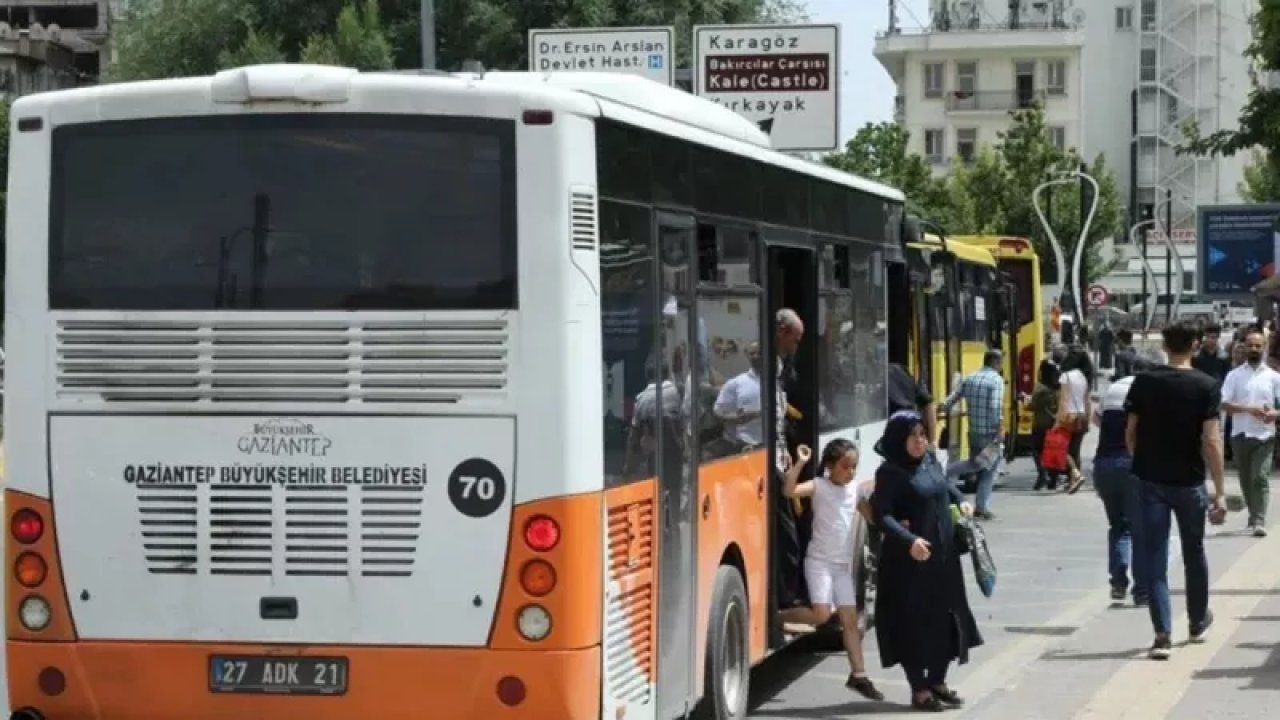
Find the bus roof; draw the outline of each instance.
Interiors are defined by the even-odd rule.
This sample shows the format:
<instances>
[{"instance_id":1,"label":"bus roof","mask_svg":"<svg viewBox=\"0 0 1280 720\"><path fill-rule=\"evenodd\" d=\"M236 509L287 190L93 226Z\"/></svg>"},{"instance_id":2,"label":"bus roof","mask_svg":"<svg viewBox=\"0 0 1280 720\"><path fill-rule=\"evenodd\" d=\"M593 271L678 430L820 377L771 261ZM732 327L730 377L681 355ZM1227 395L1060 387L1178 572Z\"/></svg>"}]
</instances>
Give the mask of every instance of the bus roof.
<instances>
[{"instance_id":1,"label":"bus roof","mask_svg":"<svg viewBox=\"0 0 1280 720\"><path fill-rule=\"evenodd\" d=\"M999 259L1017 259L1034 260L1038 257L1033 244L1028 238L1015 236L999 235L966 235L962 236L951 237L947 239L982 247L988 250Z\"/></svg>"},{"instance_id":2,"label":"bus roof","mask_svg":"<svg viewBox=\"0 0 1280 720\"><path fill-rule=\"evenodd\" d=\"M310 112L328 106L341 106L356 97L396 92L429 94L438 97L453 95L518 97L524 106L593 118L608 118L660 134L678 138L821 179L895 202L906 202L903 193L892 187L771 149L768 136L749 120L714 102L638 76L610 73L567 72L555 73L517 72L470 73L380 72L362 73L349 68L301 64L270 64L227 69L211 76L107 84L35 94L18 99L11 110L15 116L54 113L62 122L89 122L108 119L166 116L172 113L166 98L200 101L229 108L233 105L296 104Z\"/></svg>"},{"instance_id":3,"label":"bus roof","mask_svg":"<svg viewBox=\"0 0 1280 720\"><path fill-rule=\"evenodd\" d=\"M947 237L946 249L951 252L961 261L995 268L996 262L991 252L986 248L978 247ZM908 247L913 249L937 251L943 249L939 236L931 234L924 234L921 241L916 243L909 243Z\"/></svg>"}]
</instances>

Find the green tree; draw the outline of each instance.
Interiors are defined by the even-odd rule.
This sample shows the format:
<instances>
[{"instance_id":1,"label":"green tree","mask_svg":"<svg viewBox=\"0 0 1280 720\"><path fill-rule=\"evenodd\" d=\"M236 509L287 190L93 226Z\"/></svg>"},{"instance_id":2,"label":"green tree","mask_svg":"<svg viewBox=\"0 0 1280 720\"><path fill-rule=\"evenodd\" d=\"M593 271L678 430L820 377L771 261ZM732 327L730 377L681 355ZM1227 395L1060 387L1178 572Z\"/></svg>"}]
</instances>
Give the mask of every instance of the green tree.
<instances>
[{"instance_id":1,"label":"green tree","mask_svg":"<svg viewBox=\"0 0 1280 720\"><path fill-rule=\"evenodd\" d=\"M115 34L118 59L112 70L112 79L128 80L208 74L243 61L297 60L305 57L365 67L421 67L419 0L377 0L378 22L369 24L367 5L344 30L335 23L352 0L133 0ZM440 68L457 69L465 59L476 59L494 69L521 69L527 66L527 37L530 28L653 25L675 25L678 61L687 65L691 25L800 19L802 14L799 0L438 0L436 7L437 51ZM384 64L384 45L391 61Z\"/></svg>"},{"instance_id":2,"label":"green tree","mask_svg":"<svg viewBox=\"0 0 1280 720\"><path fill-rule=\"evenodd\" d=\"M867 123L856 132L843 149L826 155L823 159L828 166L898 188L906 194L909 212L939 222L943 221L948 200L945 182L934 177L930 166L922 157L908 151L910 134L894 122Z\"/></svg>"},{"instance_id":3,"label":"green tree","mask_svg":"<svg viewBox=\"0 0 1280 720\"><path fill-rule=\"evenodd\" d=\"M1244 169L1243 177L1238 188L1241 195L1246 201L1259 203L1280 201L1280 160L1270 153L1255 152L1251 161Z\"/></svg>"},{"instance_id":4,"label":"green tree","mask_svg":"<svg viewBox=\"0 0 1280 720\"><path fill-rule=\"evenodd\" d=\"M359 10L350 5L344 7L339 13L333 34L319 33L312 36L302 48L300 58L303 62L320 64L345 65L362 70L378 70L393 68L393 51L381 22L377 0L365 0L363 9Z\"/></svg>"}]
</instances>

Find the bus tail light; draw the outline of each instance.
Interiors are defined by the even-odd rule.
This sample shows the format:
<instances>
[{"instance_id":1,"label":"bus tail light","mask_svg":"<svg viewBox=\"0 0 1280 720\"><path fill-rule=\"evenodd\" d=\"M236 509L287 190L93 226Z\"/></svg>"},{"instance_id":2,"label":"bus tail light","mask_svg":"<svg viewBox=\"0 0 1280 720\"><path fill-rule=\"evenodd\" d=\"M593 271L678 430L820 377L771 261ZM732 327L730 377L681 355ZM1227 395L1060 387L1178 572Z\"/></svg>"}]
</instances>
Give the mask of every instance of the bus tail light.
<instances>
[{"instance_id":1,"label":"bus tail light","mask_svg":"<svg viewBox=\"0 0 1280 720\"><path fill-rule=\"evenodd\" d=\"M521 572L521 585L527 593L535 597L542 597L554 590L557 580L555 570L550 564L543 560L535 559L526 563Z\"/></svg>"},{"instance_id":2,"label":"bus tail light","mask_svg":"<svg viewBox=\"0 0 1280 720\"><path fill-rule=\"evenodd\" d=\"M13 513L11 521L11 532L14 539L23 544L29 545L36 542L42 537L44 530L44 521L39 513L27 508L23 508Z\"/></svg>"},{"instance_id":3,"label":"bus tail light","mask_svg":"<svg viewBox=\"0 0 1280 720\"><path fill-rule=\"evenodd\" d=\"M30 552L24 552L18 556L14 569L14 575L18 582L27 588L35 588L42 584L47 576L47 565L40 555Z\"/></svg>"},{"instance_id":4,"label":"bus tail light","mask_svg":"<svg viewBox=\"0 0 1280 720\"><path fill-rule=\"evenodd\" d=\"M540 605L527 605L518 613L517 624L521 636L527 640L536 642L544 639L550 634L552 626L552 619L548 611Z\"/></svg>"},{"instance_id":5,"label":"bus tail light","mask_svg":"<svg viewBox=\"0 0 1280 720\"><path fill-rule=\"evenodd\" d=\"M6 490L3 494L5 511L9 513L11 541L5 545L5 561L10 570L5 587L6 633L9 640L47 642L74 642L76 638L65 587L57 544L57 530L53 508L49 500L16 490Z\"/></svg>"},{"instance_id":6,"label":"bus tail light","mask_svg":"<svg viewBox=\"0 0 1280 720\"><path fill-rule=\"evenodd\" d=\"M1027 346L1020 351L1018 357L1018 368L1017 389L1019 393L1030 394L1034 389L1036 380L1035 375L1036 370L1033 366L1034 362L1034 348L1031 346Z\"/></svg>"},{"instance_id":7,"label":"bus tail light","mask_svg":"<svg viewBox=\"0 0 1280 720\"><path fill-rule=\"evenodd\" d=\"M533 516L525 525L524 532L525 541L529 548L537 552L547 552L553 549L558 544L560 537L560 528L554 519L544 515Z\"/></svg>"},{"instance_id":8,"label":"bus tail light","mask_svg":"<svg viewBox=\"0 0 1280 720\"><path fill-rule=\"evenodd\" d=\"M522 122L527 125L538 126L544 126L553 124L554 120L554 114L551 110L532 109L522 111Z\"/></svg>"}]
</instances>

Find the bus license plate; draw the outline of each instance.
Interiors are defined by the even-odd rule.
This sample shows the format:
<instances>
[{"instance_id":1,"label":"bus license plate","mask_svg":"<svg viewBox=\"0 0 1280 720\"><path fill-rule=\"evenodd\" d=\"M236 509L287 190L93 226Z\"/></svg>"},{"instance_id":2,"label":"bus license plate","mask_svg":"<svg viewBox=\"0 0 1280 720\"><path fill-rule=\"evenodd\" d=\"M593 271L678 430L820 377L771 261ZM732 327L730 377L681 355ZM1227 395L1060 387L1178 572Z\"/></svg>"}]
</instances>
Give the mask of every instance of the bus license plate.
<instances>
[{"instance_id":1,"label":"bus license plate","mask_svg":"<svg viewBox=\"0 0 1280 720\"><path fill-rule=\"evenodd\" d=\"M346 693L348 684L348 662L346 658L326 657L245 656L212 656L210 660L210 690L214 692L290 694L297 695L341 695Z\"/></svg>"}]
</instances>

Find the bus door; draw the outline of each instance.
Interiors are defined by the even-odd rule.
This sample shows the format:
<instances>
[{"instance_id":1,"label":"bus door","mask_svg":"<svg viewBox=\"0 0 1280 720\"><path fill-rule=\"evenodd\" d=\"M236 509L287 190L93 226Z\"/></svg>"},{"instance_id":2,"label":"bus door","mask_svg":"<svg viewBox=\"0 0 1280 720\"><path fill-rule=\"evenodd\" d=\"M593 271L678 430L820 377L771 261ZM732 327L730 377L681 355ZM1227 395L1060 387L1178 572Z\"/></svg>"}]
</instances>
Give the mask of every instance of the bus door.
<instances>
[{"instance_id":1,"label":"bus door","mask_svg":"<svg viewBox=\"0 0 1280 720\"><path fill-rule=\"evenodd\" d=\"M992 308L992 316L988 325L990 337L989 345L1003 349L1005 366L1003 373L1008 380L1006 390L1008 401L1005 424L1006 430L1005 455L1010 460L1016 457L1018 438L1020 396L1029 390L1022 389L1019 377L1017 336L1022 320L1017 316L1018 302L1018 292L1015 283L1002 273L996 273L990 295Z\"/></svg>"},{"instance_id":2,"label":"bus door","mask_svg":"<svg viewBox=\"0 0 1280 720\"><path fill-rule=\"evenodd\" d=\"M934 286L939 288L933 293L929 303L932 307L931 321L935 323L936 337L931 339L943 343L943 379L939 386L943 392L936 398L940 403L956 389L962 372L962 333L959 303L959 281L957 263L954 255L948 252L940 252L933 255ZM958 457L964 446L963 429L965 424L958 421L961 415L953 409L946 418L946 432L947 442L943 445L951 457Z\"/></svg>"},{"instance_id":3,"label":"bus door","mask_svg":"<svg viewBox=\"0 0 1280 720\"><path fill-rule=\"evenodd\" d=\"M801 443L817 449L818 365L817 361L818 295L818 257L806 238L792 237L783 231L769 230L764 238L766 245L765 284L768 302L764 340L769 353L768 374L763 380L766 436L769 440L771 462L778 446L790 454ZM807 502L790 503L781 497L778 482L770 482L770 514L773 519L770 546L771 578L771 616L780 604L808 600L800 565L810 529L810 515ZM774 417L778 363L775 314L784 307L794 310L805 324L806 332L783 378L787 394L787 431L783 437L776 437ZM770 645L775 646L783 641L779 628L771 627ZM817 463L812 461L804 472L810 475Z\"/></svg>"},{"instance_id":4,"label":"bus door","mask_svg":"<svg viewBox=\"0 0 1280 720\"><path fill-rule=\"evenodd\" d=\"M659 395L663 430L659 444L658 490L660 522L658 606L657 703L658 718L684 717L696 690L695 646L697 569L696 552L695 491L698 453L696 428L697 390L702 380L699 344L698 321L694 299L696 222L689 216L660 212L655 215L658 243L662 325L660 345L663 385ZM676 391L667 391L668 382ZM667 407L677 401L679 407Z\"/></svg>"}]
</instances>

